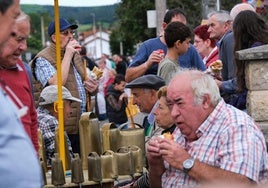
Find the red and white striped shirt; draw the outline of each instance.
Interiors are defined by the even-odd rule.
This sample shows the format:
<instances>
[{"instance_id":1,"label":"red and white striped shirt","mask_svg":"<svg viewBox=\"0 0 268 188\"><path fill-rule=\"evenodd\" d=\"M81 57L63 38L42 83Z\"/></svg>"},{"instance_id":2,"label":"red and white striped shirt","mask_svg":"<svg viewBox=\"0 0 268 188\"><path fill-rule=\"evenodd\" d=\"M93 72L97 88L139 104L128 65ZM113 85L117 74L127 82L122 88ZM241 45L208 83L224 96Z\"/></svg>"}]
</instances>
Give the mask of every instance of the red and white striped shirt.
<instances>
[{"instance_id":1,"label":"red and white striped shirt","mask_svg":"<svg viewBox=\"0 0 268 188\"><path fill-rule=\"evenodd\" d=\"M193 158L215 167L218 167L224 170L236 173L241 174L258 183L268 179L268 158L265 140L263 135L260 129L251 117L245 113L227 104L222 99L214 110L204 122L200 126L196 133L198 135L198 139L193 142L188 142L177 127L173 134L175 139L175 140L183 146ZM162 187L191 187L197 185L197 181L182 171L172 167L165 161L166 172L162 176Z\"/></svg>"}]
</instances>

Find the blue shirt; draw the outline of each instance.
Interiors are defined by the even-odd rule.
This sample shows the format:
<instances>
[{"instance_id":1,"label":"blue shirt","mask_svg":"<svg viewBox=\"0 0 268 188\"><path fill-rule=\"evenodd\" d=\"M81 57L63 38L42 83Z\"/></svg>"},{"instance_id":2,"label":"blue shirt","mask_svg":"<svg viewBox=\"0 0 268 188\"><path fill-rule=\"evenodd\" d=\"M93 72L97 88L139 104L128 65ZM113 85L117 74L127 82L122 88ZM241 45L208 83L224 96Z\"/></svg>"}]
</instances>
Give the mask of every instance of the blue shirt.
<instances>
[{"instance_id":1,"label":"blue shirt","mask_svg":"<svg viewBox=\"0 0 268 188\"><path fill-rule=\"evenodd\" d=\"M159 37L157 38L150 39L142 43L142 44L135 55L129 67L135 67L140 65L147 61L147 60L152 52L159 49L163 49L165 54L167 53L167 49L166 45L162 43ZM178 61L178 65L183 68L195 68L202 71L206 70L206 68L201 58L196 50L193 46L194 45L190 45L190 47L187 52L183 55L179 56ZM149 68L145 74L157 74L158 64L159 63L155 63Z\"/></svg>"},{"instance_id":2,"label":"blue shirt","mask_svg":"<svg viewBox=\"0 0 268 188\"><path fill-rule=\"evenodd\" d=\"M0 158L1 162L0 169L0 187L4 187L37 188L42 187L42 177L41 170L38 158L32 143L30 139L26 133L22 124L20 120L17 107L15 106L1 86L0 87L0 109L1 113L0 120Z\"/></svg>"}]
</instances>

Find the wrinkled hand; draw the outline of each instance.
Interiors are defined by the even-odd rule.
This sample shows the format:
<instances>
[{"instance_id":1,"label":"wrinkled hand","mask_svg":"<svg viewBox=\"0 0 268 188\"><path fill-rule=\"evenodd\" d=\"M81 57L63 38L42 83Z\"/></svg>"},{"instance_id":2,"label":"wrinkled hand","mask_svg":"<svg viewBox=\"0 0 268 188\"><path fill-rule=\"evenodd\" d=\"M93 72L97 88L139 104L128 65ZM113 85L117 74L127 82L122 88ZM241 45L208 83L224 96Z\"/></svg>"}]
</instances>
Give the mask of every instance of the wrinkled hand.
<instances>
[{"instance_id":1,"label":"wrinkled hand","mask_svg":"<svg viewBox=\"0 0 268 188\"><path fill-rule=\"evenodd\" d=\"M87 77L87 78L84 82L84 86L87 91L92 95L95 95L97 93L98 89L98 82L92 78L91 77Z\"/></svg>"},{"instance_id":2,"label":"wrinkled hand","mask_svg":"<svg viewBox=\"0 0 268 188\"><path fill-rule=\"evenodd\" d=\"M154 174L154 172L162 174L165 170L164 161L160 152L159 141L162 138L154 137L147 143L147 157L149 165L150 168L148 169L151 170Z\"/></svg>"},{"instance_id":3,"label":"wrinkled hand","mask_svg":"<svg viewBox=\"0 0 268 188\"><path fill-rule=\"evenodd\" d=\"M69 40L69 41L66 45L66 52L71 54L78 53L79 53L81 49L81 45L74 39L73 39Z\"/></svg>"},{"instance_id":4,"label":"wrinkled hand","mask_svg":"<svg viewBox=\"0 0 268 188\"><path fill-rule=\"evenodd\" d=\"M183 161L191 157L188 153L181 145L176 142L172 140L166 139L160 139L159 141L158 139L159 147L159 152L164 160L168 162L171 166L177 169L183 169L182 162L183 164Z\"/></svg>"},{"instance_id":5,"label":"wrinkled hand","mask_svg":"<svg viewBox=\"0 0 268 188\"><path fill-rule=\"evenodd\" d=\"M150 139L150 140L147 144L147 158L149 162L150 165L155 165L163 162L162 156L160 152L160 148L159 141L161 138L153 137L155 138Z\"/></svg>"}]
</instances>

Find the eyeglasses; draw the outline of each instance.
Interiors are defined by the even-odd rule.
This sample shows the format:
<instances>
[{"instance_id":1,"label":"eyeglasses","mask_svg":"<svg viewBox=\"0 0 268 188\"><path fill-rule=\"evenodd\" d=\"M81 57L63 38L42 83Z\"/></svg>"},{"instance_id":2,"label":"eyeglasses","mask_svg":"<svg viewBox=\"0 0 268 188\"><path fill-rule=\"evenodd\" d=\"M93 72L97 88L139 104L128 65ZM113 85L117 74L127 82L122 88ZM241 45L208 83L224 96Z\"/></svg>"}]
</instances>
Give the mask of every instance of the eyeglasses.
<instances>
[{"instance_id":1,"label":"eyeglasses","mask_svg":"<svg viewBox=\"0 0 268 188\"><path fill-rule=\"evenodd\" d=\"M195 45L196 44L198 44L203 41L201 40L194 40Z\"/></svg>"},{"instance_id":2,"label":"eyeglasses","mask_svg":"<svg viewBox=\"0 0 268 188\"><path fill-rule=\"evenodd\" d=\"M66 30L59 33L63 34L61 35L68 36L70 34L74 36L75 35L75 31L73 30Z\"/></svg>"},{"instance_id":3,"label":"eyeglasses","mask_svg":"<svg viewBox=\"0 0 268 188\"><path fill-rule=\"evenodd\" d=\"M11 35L12 39L13 38L19 43L26 41L27 41L28 37L26 36L27 37L23 36L18 36L16 33L12 32Z\"/></svg>"}]
</instances>

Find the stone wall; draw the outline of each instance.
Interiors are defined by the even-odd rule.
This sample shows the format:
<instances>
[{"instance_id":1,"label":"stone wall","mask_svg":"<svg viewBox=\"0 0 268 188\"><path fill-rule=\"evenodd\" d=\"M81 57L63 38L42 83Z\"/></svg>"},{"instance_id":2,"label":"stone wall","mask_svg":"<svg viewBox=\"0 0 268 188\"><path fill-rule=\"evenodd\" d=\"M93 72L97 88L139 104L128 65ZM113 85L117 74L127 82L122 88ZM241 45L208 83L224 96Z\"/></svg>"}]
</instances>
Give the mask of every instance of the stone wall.
<instances>
[{"instance_id":1,"label":"stone wall","mask_svg":"<svg viewBox=\"0 0 268 188\"><path fill-rule=\"evenodd\" d=\"M256 120L261 127L265 136L267 142L268 140L268 45L265 45L257 47L239 51L236 52L235 57L240 60L247 60L245 72L246 87L248 88L247 105L248 114Z\"/></svg>"}]
</instances>

